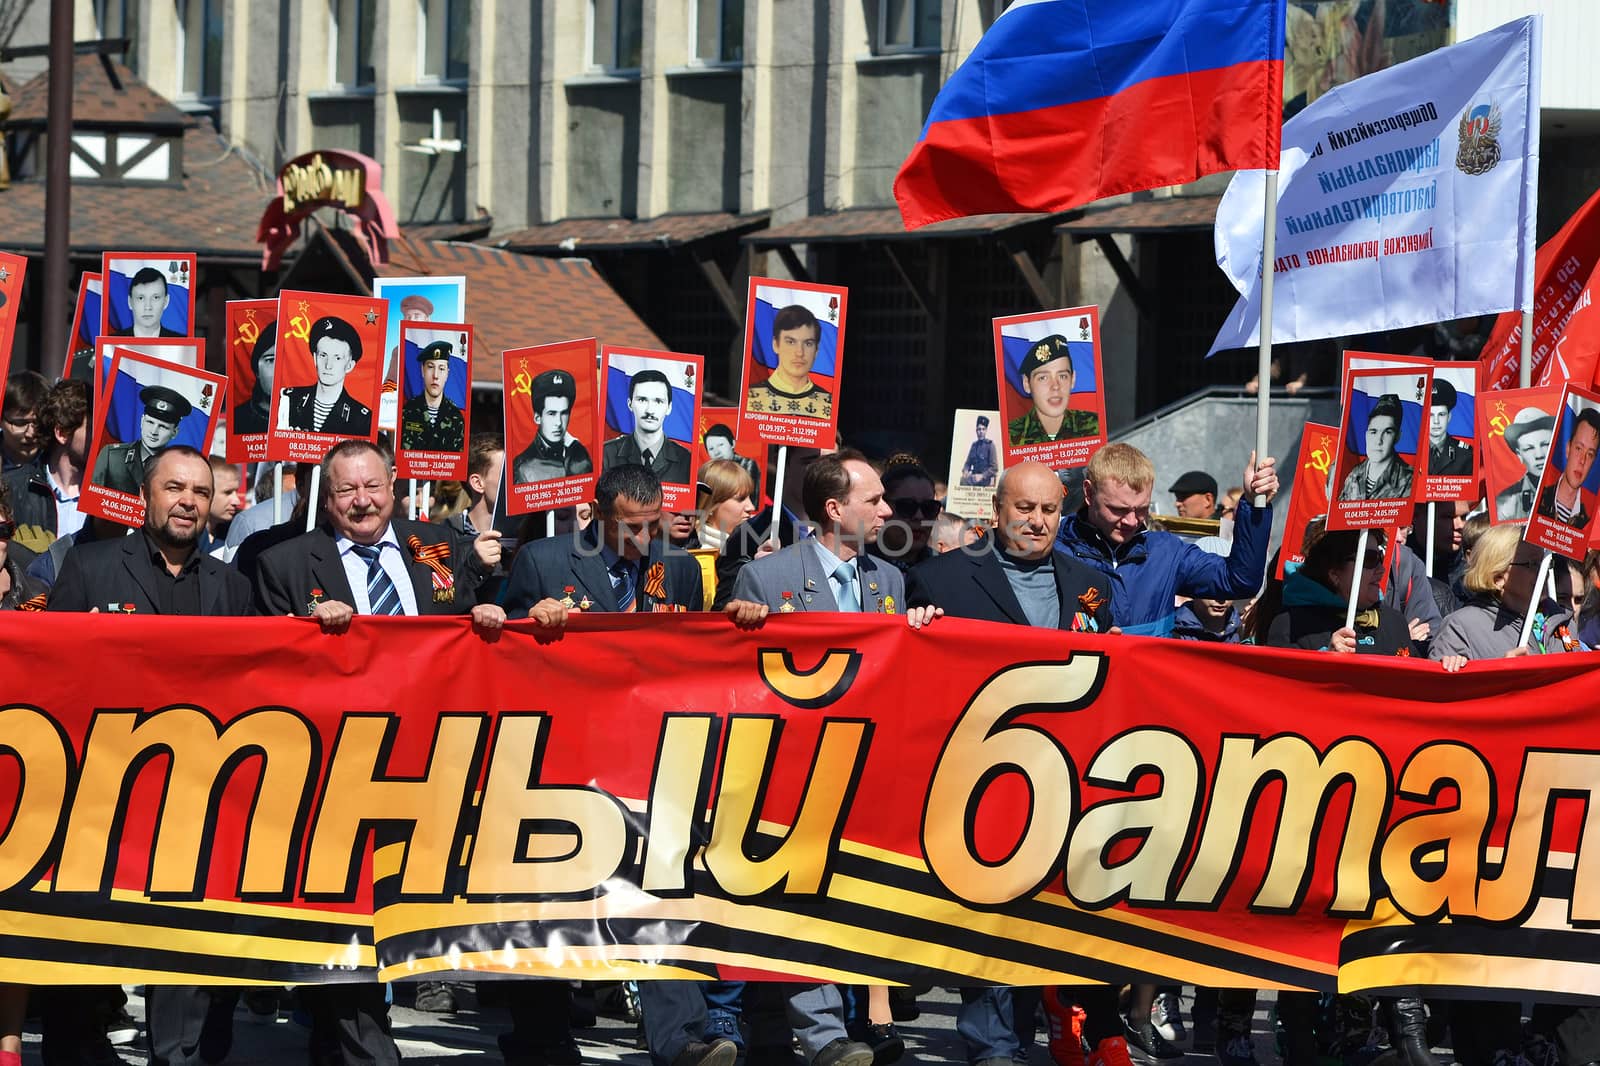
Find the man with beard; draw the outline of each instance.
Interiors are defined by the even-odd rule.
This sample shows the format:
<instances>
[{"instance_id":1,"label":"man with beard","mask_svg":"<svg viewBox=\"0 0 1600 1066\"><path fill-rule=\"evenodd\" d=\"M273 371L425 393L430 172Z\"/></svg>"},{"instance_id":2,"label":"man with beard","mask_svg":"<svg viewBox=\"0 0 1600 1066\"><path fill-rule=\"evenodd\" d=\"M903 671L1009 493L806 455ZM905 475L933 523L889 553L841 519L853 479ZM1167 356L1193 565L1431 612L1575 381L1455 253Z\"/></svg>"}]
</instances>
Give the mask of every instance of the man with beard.
<instances>
[{"instance_id":1,"label":"man with beard","mask_svg":"<svg viewBox=\"0 0 1600 1066\"><path fill-rule=\"evenodd\" d=\"M144 527L131 535L76 544L66 555L48 601L48 611L207 616L240 616L252 614L250 582L231 568L197 550L209 518L214 488L211 465L196 449L180 445L166 449L151 463L140 490L146 506ZM225 1057L237 989L151 985L146 994L152 1057L166 1060L167 1066L195 1066ZM110 993L107 989L78 989L51 999L44 1016L45 1040L98 1041L102 1034L76 1035L83 1026L83 1011ZM203 1059L200 1050L204 1029L207 1053Z\"/></svg>"},{"instance_id":2,"label":"man with beard","mask_svg":"<svg viewBox=\"0 0 1600 1066\"><path fill-rule=\"evenodd\" d=\"M666 375L659 370L647 369L634 374L629 383L627 405L634 423L632 432L611 439L603 444L603 469L629 464L642 465L649 469L666 485L692 485L691 457L687 449L665 435L664 424L672 409L672 388Z\"/></svg>"},{"instance_id":3,"label":"man with beard","mask_svg":"<svg viewBox=\"0 0 1600 1066\"><path fill-rule=\"evenodd\" d=\"M90 483L130 495L136 495L156 456L168 447L176 436L179 424L194 410L189 400L180 393L168 387L156 385L140 389L139 400L144 406L137 440L102 447L96 458Z\"/></svg>"},{"instance_id":4,"label":"man with beard","mask_svg":"<svg viewBox=\"0 0 1600 1066\"><path fill-rule=\"evenodd\" d=\"M248 401L235 407L232 412L234 434L264 434L268 432L270 423L271 392L274 379L276 355L276 322L265 327L259 334L252 350L251 359L254 378L254 386Z\"/></svg>"}]
</instances>

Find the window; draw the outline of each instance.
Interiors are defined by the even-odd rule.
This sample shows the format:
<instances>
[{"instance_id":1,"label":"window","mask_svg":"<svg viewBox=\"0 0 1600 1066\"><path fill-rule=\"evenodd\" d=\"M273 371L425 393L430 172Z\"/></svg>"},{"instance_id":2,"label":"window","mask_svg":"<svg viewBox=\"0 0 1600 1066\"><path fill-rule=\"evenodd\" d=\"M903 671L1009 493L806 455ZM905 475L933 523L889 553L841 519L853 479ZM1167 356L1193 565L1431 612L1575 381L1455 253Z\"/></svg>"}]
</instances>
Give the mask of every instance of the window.
<instances>
[{"instance_id":1,"label":"window","mask_svg":"<svg viewBox=\"0 0 1600 1066\"><path fill-rule=\"evenodd\" d=\"M692 9L692 23L693 55L697 62L708 64L726 63L734 65L743 61L744 0L695 0Z\"/></svg>"},{"instance_id":2,"label":"window","mask_svg":"<svg viewBox=\"0 0 1600 1066\"><path fill-rule=\"evenodd\" d=\"M878 0L877 52L888 53L939 48L941 43L940 0Z\"/></svg>"},{"instance_id":3,"label":"window","mask_svg":"<svg viewBox=\"0 0 1600 1066\"><path fill-rule=\"evenodd\" d=\"M589 0L589 67L617 71L634 71L640 68L642 59L643 23L643 0Z\"/></svg>"},{"instance_id":4,"label":"window","mask_svg":"<svg viewBox=\"0 0 1600 1066\"><path fill-rule=\"evenodd\" d=\"M221 8L222 0L177 0L179 54L183 57L178 95L188 98L215 99L221 96L221 69L223 46Z\"/></svg>"},{"instance_id":5,"label":"window","mask_svg":"<svg viewBox=\"0 0 1600 1066\"><path fill-rule=\"evenodd\" d=\"M138 11L137 0L93 0L93 12L97 34L103 40L125 39L130 43L121 60L131 68L135 68L135 50L138 33Z\"/></svg>"},{"instance_id":6,"label":"window","mask_svg":"<svg viewBox=\"0 0 1600 1066\"><path fill-rule=\"evenodd\" d=\"M371 86L375 80L372 52L375 29L376 0L330 0L330 80L333 85L345 88Z\"/></svg>"},{"instance_id":7,"label":"window","mask_svg":"<svg viewBox=\"0 0 1600 1066\"><path fill-rule=\"evenodd\" d=\"M469 73L469 44L470 0L421 0L422 32L420 37L421 81L465 81Z\"/></svg>"},{"instance_id":8,"label":"window","mask_svg":"<svg viewBox=\"0 0 1600 1066\"><path fill-rule=\"evenodd\" d=\"M981 11L983 18L983 27L986 31L999 17L1009 5L1012 0L987 0Z\"/></svg>"}]
</instances>

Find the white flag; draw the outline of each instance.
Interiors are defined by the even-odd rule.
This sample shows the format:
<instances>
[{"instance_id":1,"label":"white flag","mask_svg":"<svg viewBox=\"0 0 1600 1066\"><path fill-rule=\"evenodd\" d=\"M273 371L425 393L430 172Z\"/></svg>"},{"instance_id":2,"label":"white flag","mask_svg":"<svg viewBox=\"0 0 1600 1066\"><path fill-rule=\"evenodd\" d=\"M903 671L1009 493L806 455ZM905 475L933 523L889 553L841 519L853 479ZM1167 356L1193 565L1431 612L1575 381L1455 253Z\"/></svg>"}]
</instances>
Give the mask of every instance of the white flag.
<instances>
[{"instance_id":1,"label":"white flag","mask_svg":"<svg viewBox=\"0 0 1600 1066\"><path fill-rule=\"evenodd\" d=\"M1335 88L1284 124L1276 230L1272 337L1278 343L1381 331L1531 306L1539 142L1540 16L1532 16ZM1241 295L1210 351L1255 346L1259 341L1265 172L1247 171L1237 173L1218 207L1214 236L1218 263Z\"/></svg>"}]
</instances>

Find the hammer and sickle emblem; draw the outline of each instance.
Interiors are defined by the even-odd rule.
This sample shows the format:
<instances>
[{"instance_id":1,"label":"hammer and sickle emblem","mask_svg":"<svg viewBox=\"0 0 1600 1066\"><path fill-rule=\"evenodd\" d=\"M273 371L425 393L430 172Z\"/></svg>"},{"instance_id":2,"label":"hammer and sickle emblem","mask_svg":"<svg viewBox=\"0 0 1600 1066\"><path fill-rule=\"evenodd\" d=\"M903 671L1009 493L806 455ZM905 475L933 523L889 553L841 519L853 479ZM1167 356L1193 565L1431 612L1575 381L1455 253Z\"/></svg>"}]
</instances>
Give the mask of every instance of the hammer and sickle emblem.
<instances>
[{"instance_id":1,"label":"hammer and sickle emblem","mask_svg":"<svg viewBox=\"0 0 1600 1066\"><path fill-rule=\"evenodd\" d=\"M254 321L247 321L240 324L237 331L240 337L248 344L254 345L260 334L259 328Z\"/></svg>"},{"instance_id":2,"label":"hammer and sickle emblem","mask_svg":"<svg viewBox=\"0 0 1600 1066\"><path fill-rule=\"evenodd\" d=\"M309 320L302 315L295 315L290 320L290 336L303 341L309 341Z\"/></svg>"},{"instance_id":3,"label":"hammer and sickle emblem","mask_svg":"<svg viewBox=\"0 0 1600 1066\"><path fill-rule=\"evenodd\" d=\"M1503 415L1497 414L1490 419L1491 433L1491 437L1499 436L1503 438L1505 429L1509 426L1510 420Z\"/></svg>"},{"instance_id":4,"label":"hammer and sickle emblem","mask_svg":"<svg viewBox=\"0 0 1600 1066\"><path fill-rule=\"evenodd\" d=\"M513 380L514 387L512 393L513 396L522 395L529 395L531 392L531 377L524 371L516 374Z\"/></svg>"}]
</instances>

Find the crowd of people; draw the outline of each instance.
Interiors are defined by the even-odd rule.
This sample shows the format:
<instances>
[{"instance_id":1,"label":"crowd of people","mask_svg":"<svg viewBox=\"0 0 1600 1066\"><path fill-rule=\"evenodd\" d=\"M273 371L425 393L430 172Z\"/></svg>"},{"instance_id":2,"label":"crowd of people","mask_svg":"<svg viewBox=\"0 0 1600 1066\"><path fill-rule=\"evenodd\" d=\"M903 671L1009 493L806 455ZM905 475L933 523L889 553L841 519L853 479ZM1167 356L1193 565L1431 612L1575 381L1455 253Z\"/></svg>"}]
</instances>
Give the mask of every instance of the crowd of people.
<instances>
[{"instance_id":1,"label":"crowd of people","mask_svg":"<svg viewBox=\"0 0 1600 1066\"><path fill-rule=\"evenodd\" d=\"M770 504L748 465L719 457L698 469L695 512L664 513L660 477L641 463L606 464L590 503L508 524L499 507L506 463L505 441L491 433L470 439L467 480L435 495L437 511L409 520L386 445L345 440L314 465L257 469L249 508L242 469L183 446L165 448L143 468L144 526L134 531L79 511L92 403L87 386L20 373L6 383L0 500L0 609L310 617L335 632L360 615L467 615L485 633L518 619L558 629L577 611L724 611L733 626L760 627L773 612L893 613L919 629L947 616L1048 629L1435 659L1447 671L1479 658L1585 650L1600 632L1594 556L1583 568L1556 567L1555 598L1533 597L1538 557L1513 526L1490 527L1462 502L1436 522L1435 577L1422 566L1414 529L1394 538L1339 531L1307 530L1303 562L1278 582L1269 552L1278 476L1273 458L1250 455L1237 488L1223 495L1210 474L1185 472L1168 489L1180 517L1222 520L1222 535L1195 541L1151 522L1157 472L1147 456L1125 443L1102 446L1074 478L1028 461L998 475L991 514L953 515L941 507L942 487L915 456L790 450L783 489ZM905 1052L894 1022L908 1008L886 988L646 981L634 993L646 1047L662 1066L731 1066L736 1059L815 1066L886 1066ZM1252 1064L1254 991L1198 989L1187 1033L1174 989L1139 983L1129 987L963 988L957 1027L972 1066L1025 1062L1040 1018L1056 1066L1174 1061L1182 1040L1232 1066ZM1382 1036L1407 1066L1434 1062L1428 1049L1450 1028L1458 1061L1473 1066L1528 1061L1576 1066L1600 1060L1596 1010L1540 1006L1525 1028L1518 1004L1476 1004L1465 1011L1404 996L1379 1000L1286 993L1277 1000L1283 1059L1294 1066L1359 1059ZM26 1012L40 1018L48 1065L117 1062L110 1036L126 1025L119 989L0 987L0 1066L16 1066ZM313 1064L397 1063L382 987L351 984L299 988ZM229 988L150 987L146 1022L152 1061L180 1066L224 1060L239 993ZM513 1026L499 1044L512 1066L577 1066L573 1029L584 1009L563 981L501 981L490 997L510 1009ZM450 984L419 984L418 1006L450 1009ZM246 992L246 1010L276 1012L277 990ZM1517 640L1532 602L1532 640ZM1356 624L1344 624L1353 590Z\"/></svg>"}]
</instances>

